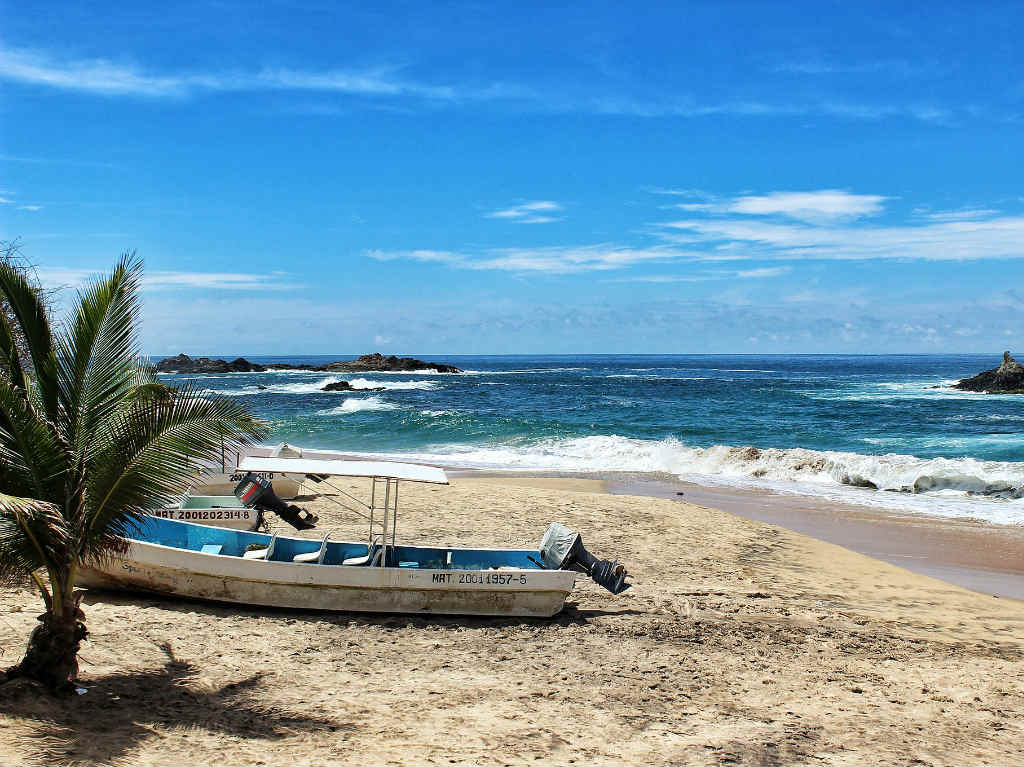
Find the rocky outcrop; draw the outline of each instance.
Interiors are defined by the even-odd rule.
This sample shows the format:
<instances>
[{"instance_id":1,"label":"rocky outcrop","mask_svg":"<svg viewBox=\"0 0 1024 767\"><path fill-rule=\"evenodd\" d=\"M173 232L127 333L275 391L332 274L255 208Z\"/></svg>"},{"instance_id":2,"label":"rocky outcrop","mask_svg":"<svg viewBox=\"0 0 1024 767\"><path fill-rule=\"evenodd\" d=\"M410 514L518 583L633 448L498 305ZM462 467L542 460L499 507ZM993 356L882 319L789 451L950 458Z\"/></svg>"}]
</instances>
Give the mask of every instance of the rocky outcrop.
<instances>
[{"instance_id":1,"label":"rocky outcrop","mask_svg":"<svg viewBox=\"0 0 1024 767\"><path fill-rule=\"evenodd\" d=\"M223 359L213 359L206 357L198 357L194 359L184 354L162 359L156 366L157 372L168 373L223 373L246 372L262 372L268 369L263 366L249 361L244 358L238 358L229 362Z\"/></svg>"},{"instance_id":2,"label":"rocky outcrop","mask_svg":"<svg viewBox=\"0 0 1024 767\"><path fill-rule=\"evenodd\" d=\"M983 372L971 378L962 380L955 384L954 388L968 391L990 393L1007 393L1024 394L1024 366L1014 360L1009 351L1005 351L1002 364L997 368Z\"/></svg>"},{"instance_id":3,"label":"rocky outcrop","mask_svg":"<svg viewBox=\"0 0 1024 767\"><path fill-rule=\"evenodd\" d=\"M409 357L386 356L377 353L360 356L356 361L340 361L327 364L323 369L330 372L407 372L425 370L431 370L441 373L462 373L461 369L453 366L424 361Z\"/></svg>"},{"instance_id":4,"label":"rocky outcrop","mask_svg":"<svg viewBox=\"0 0 1024 767\"><path fill-rule=\"evenodd\" d=\"M322 365L302 364L274 363L265 366L240 358L230 362L222 359L212 359L205 357L192 358L184 354L166 358L156 365L157 371L164 373L219 373L242 372L263 372L269 370L296 370L326 372L411 372L425 370L430 370L441 373L462 373L461 369L453 366L424 361L408 357L385 356L377 353L362 356L353 361L336 361Z\"/></svg>"},{"instance_id":5,"label":"rocky outcrop","mask_svg":"<svg viewBox=\"0 0 1024 767\"><path fill-rule=\"evenodd\" d=\"M346 381L339 381L326 384L321 390L326 392L349 391L356 391L360 392L371 391L384 391L386 387L360 388L352 387L350 383Z\"/></svg>"}]
</instances>

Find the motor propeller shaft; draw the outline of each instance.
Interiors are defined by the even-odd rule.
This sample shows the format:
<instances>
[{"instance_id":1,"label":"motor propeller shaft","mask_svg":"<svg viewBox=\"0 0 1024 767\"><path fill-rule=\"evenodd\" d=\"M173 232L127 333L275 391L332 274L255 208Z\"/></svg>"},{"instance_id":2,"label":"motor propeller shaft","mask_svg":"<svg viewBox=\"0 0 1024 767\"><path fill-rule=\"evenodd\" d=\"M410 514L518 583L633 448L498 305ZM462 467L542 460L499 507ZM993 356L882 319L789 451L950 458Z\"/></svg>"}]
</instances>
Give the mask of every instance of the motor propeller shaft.
<instances>
[{"instance_id":1,"label":"motor propeller shaft","mask_svg":"<svg viewBox=\"0 0 1024 767\"><path fill-rule=\"evenodd\" d=\"M271 481L260 477L249 471L236 486L233 493L246 507L273 512L290 525L299 530L314 528L319 520L317 516L295 505L287 504L279 498L273 490Z\"/></svg>"},{"instance_id":2,"label":"motor propeller shaft","mask_svg":"<svg viewBox=\"0 0 1024 767\"><path fill-rule=\"evenodd\" d=\"M614 594L620 594L632 586L626 580L628 574L624 565L615 560L610 561L597 558L584 548L580 534L554 521L550 526L543 537L539 551L543 565L551 569L567 569L587 574L598 584Z\"/></svg>"}]
</instances>

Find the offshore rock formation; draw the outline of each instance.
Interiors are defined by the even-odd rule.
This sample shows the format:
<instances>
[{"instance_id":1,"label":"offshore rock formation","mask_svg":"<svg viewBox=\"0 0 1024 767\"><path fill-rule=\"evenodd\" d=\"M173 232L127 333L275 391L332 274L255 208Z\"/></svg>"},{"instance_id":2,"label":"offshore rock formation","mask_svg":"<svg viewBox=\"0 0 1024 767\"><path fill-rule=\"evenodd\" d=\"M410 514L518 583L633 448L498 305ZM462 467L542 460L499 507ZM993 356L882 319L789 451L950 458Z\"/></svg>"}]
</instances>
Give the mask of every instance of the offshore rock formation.
<instances>
[{"instance_id":1,"label":"offshore rock formation","mask_svg":"<svg viewBox=\"0 0 1024 767\"><path fill-rule=\"evenodd\" d=\"M965 391L991 393L1007 393L1024 394L1024 366L1014 360L1009 351L1005 351L1002 364L997 368L983 372L971 378L959 381L954 387Z\"/></svg>"},{"instance_id":2,"label":"offshore rock formation","mask_svg":"<svg viewBox=\"0 0 1024 767\"><path fill-rule=\"evenodd\" d=\"M401 371L408 372L424 370L431 370L441 373L462 373L461 369L453 366L429 362L407 357L400 358L393 355L386 357L378 353L360 356L356 361L341 361L329 363L323 369L329 372L384 372Z\"/></svg>"},{"instance_id":3,"label":"offshore rock formation","mask_svg":"<svg viewBox=\"0 0 1024 767\"><path fill-rule=\"evenodd\" d=\"M222 359L211 359L207 357L199 357L194 359L184 354L179 355L161 360L156 366L157 372L170 373L222 373L245 372L262 372L267 369L261 365L249 361L244 358L238 358L230 362Z\"/></svg>"},{"instance_id":4,"label":"offshore rock formation","mask_svg":"<svg viewBox=\"0 0 1024 767\"><path fill-rule=\"evenodd\" d=\"M453 366L424 361L408 357L384 356L378 353L360 356L356 361L336 361L322 365L275 363L266 366L248 361L244 358L238 358L230 362L222 359L211 359L207 357L192 358L184 354L169 357L157 363L156 368L159 373L208 373L263 372L269 370L303 370L323 372L409 372L429 370L441 373L462 373L461 369Z\"/></svg>"},{"instance_id":5,"label":"offshore rock formation","mask_svg":"<svg viewBox=\"0 0 1024 767\"><path fill-rule=\"evenodd\" d=\"M339 381L326 384L321 390L326 392L347 391L365 392L366 391L384 391L387 387L359 388L352 387L350 383L346 381Z\"/></svg>"}]
</instances>

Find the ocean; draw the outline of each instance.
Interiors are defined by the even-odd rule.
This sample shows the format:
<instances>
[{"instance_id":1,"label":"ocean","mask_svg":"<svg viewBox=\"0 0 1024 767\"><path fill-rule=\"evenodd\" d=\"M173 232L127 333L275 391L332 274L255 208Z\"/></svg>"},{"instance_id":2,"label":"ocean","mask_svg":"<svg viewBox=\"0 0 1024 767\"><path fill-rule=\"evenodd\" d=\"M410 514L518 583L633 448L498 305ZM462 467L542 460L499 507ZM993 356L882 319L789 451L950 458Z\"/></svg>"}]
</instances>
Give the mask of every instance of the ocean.
<instances>
[{"instance_id":1,"label":"ocean","mask_svg":"<svg viewBox=\"0 0 1024 767\"><path fill-rule=\"evenodd\" d=\"M981 355L846 356L838 355L753 355L415 356L464 368L464 375L426 372L340 375L296 371L213 375L167 374L161 380L241 398L272 426L271 443L286 441L302 447L490 470L666 475L697 483L798 494L929 515L972 518L1002 524L1024 525L1024 395L989 395L958 392L949 384L1000 364L1000 353ZM323 363L346 355L315 357L249 357L253 362ZM347 379L359 392L323 393L324 384Z\"/></svg>"}]
</instances>

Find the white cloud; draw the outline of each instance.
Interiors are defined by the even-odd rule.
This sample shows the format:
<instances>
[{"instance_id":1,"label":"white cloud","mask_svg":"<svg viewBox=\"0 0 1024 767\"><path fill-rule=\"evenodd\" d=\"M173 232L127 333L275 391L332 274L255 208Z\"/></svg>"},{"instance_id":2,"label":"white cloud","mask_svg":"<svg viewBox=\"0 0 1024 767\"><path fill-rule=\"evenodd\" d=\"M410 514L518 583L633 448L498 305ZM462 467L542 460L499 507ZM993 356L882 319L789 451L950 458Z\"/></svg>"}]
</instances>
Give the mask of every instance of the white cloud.
<instances>
[{"instance_id":1,"label":"white cloud","mask_svg":"<svg viewBox=\"0 0 1024 767\"><path fill-rule=\"evenodd\" d=\"M604 281L612 283L649 283L660 284L705 282L709 281L739 279L757 279L781 276L790 272L791 268L787 266L780 266L776 267L767 267L744 270L722 270L706 271L691 275L648 275L622 278Z\"/></svg>"},{"instance_id":2,"label":"white cloud","mask_svg":"<svg viewBox=\"0 0 1024 767\"><path fill-rule=\"evenodd\" d=\"M996 215L999 211L992 209L985 209L975 208L973 209L963 209L950 211L926 213L924 215L929 219L933 221L959 221L986 218Z\"/></svg>"},{"instance_id":3,"label":"white cloud","mask_svg":"<svg viewBox=\"0 0 1024 767\"><path fill-rule=\"evenodd\" d=\"M729 212L758 215L780 215L806 221L824 221L856 218L880 213L886 197L876 195L852 194L842 190L831 189L806 192L775 192L765 195L753 195L738 197L726 206Z\"/></svg>"},{"instance_id":4,"label":"white cloud","mask_svg":"<svg viewBox=\"0 0 1024 767\"><path fill-rule=\"evenodd\" d=\"M543 214L562 210L563 206L552 201L533 201L493 211L484 215L488 218L504 219L517 223L533 224L540 223L548 223L562 220L562 218Z\"/></svg>"},{"instance_id":5,"label":"white cloud","mask_svg":"<svg viewBox=\"0 0 1024 767\"><path fill-rule=\"evenodd\" d=\"M197 272L157 270L145 272L142 281L143 289L154 291L164 290L187 289L273 291L295 289L303 286L287 282L287 273L281 272L261 273L257 274ZM37 272L43 285L76 288L82 287L98 275L104 274L107 270L54 267L40 267Z\"/></svg>"},{"instance_id":6,"label":"white cloud","mask_svg":"<svg viewBox=\"0 0 1024 767\"><path fill-rule=\"evenodd\" d=\"M364 255L382 261L402 259L446 264L455 267L474 270L494 270L529 273L534 272L562 274L621 269L637 263L685 260L719 260L698 252L692 253L675 248L660 246L638 248L608 244L575 246L553 246L533 248L511 248L489 249L474 254L449 251L415 250L407 251L368 251Z\"/></svg>"},{"instance_id":7,"label":"white cloud","mask_svg":"<svg viewBox=\"0 0 1024 767\"><path fill-rule=\"evenodd\" d=\"M0 190L0 205L14 205L18 210L33 211L38 211L44 206L31 204L17 204L15 200L10 198L14 197L11 192L6 190Z\"/></svg>"},{"instance_id":8,"label":"white cloud","mask_svg":"<svg viewBox=\"0 0 1024 767\"><path fill-rule=\"evenodd\" d=\"M414 97L422 100L454 104L469 102L503 102L545 112L654 117L702 118L720 115L754 117L803 117L817 115L853 120L911 119L929 122L947 122L955 116L953 110L929 104L869 104L825 101L801 103L773 103L752 101L698 102L689 93L669 94L663 99L639 100L628 93L607 93L582 84L574 92L507 82L439 84L421 82L401 76L397 67L358 68L310 71L281 67L265 67L261 69L156 73L129 62L55 55L46 51L0 46L0 79L21 83L103 95L160 98L185 98L198 93L261 91L269 90L332 93L373 97ZM964 109L966 116L974 116L971 110Z\"/></svg>"},{"instance_id":9,"label":"white cloud","mask_svg":"<svg viewBox=\"0 0 1024 767\"><path fill-rule=\"evenodd\" d=\"M666 223L667 227L703 242L706 247L727 247L730 253L751 258L852 260L887 259L943 260L997 259L1024 259L1024 217L1002 216L994 218L946 221L939 220L919 225L882 226L850 225L818 226L795 223L783 223L745 218L705 219L689 219Z\"/></svg>"},{"instance_id":10,"label":"white cloud","mask_svg":"<svg viewBox=\"0 0 1024 767\"><path fill-rule=\"evenodd\" d=\"M714 196L702 190L689 188L646 187L645 191L654 194L672 196L679 196L703 199L712 199Z\"/></svg>"},{"instance_id":11,"label":"white cloud","mask_svg":"<svg viewBox=\"0 0 1024 767\"><path fill-rule=\"evenodd\" d=\"M57 58L44 52L0 47L0 79L111 96L184 97L197 92L221 92L267 90L288 90L334 92L378 96L414 95L424 98L449 101L476 94L460 92L449 86L428 85L404 80L387 68L309 72L284 68L267 68L257 71L231 71L207 73L180 73L160 75L147 72L134 65L102 59Z\"/></svg>"},{"instance_id":12,"label":"white cloud","mask_svg":"<svg viewBox=\"0 0 1024 767\"><path fill-rule=\"evenodd\" d=\"M710 202L676 204L671 207L693 213L705 213L759 215L776 215L807 222L818 223L854 219L880 213L887 198L879 195L855 194L843 190L826 189L805 192L779 191L761 195L744 195L722 200L714 200Z\"/></svg>"},{"instance_id":13,"label":"white cloud","mask_svg":"<svg viewBox=\"0 0 1024 767\"><path fill-rule=\"evenodd\" d=\"M737 271L735 274L736 277L742 279L752 279L767 278L781 276L790 272L791 268L787 266L782 266L778 267L766 267Z\"/></svg>"}]
</instances>

